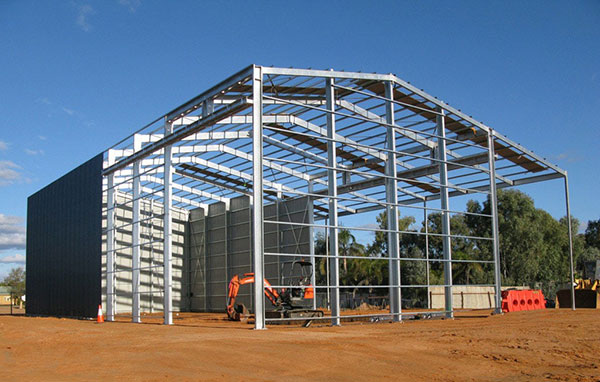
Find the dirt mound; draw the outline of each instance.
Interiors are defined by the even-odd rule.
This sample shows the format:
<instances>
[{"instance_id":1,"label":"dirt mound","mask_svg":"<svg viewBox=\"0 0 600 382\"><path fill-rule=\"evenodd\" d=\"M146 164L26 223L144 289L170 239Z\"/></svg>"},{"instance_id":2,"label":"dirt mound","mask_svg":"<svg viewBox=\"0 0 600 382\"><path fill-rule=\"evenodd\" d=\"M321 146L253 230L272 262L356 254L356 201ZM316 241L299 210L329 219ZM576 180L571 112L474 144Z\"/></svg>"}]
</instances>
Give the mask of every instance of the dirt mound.
<instances>
[{"instance_id":1,"label":"dirt mound","mask_svg":"<svg viewBox=\"0 0 600 382\"><path fill-rule=\"evenodd\" d=\"M364 302L362 303L355 309L362 312L363 311L369 311L377 310L381 309L377 306L368 304L369 303Z\"/></svg>"}]
</instances>

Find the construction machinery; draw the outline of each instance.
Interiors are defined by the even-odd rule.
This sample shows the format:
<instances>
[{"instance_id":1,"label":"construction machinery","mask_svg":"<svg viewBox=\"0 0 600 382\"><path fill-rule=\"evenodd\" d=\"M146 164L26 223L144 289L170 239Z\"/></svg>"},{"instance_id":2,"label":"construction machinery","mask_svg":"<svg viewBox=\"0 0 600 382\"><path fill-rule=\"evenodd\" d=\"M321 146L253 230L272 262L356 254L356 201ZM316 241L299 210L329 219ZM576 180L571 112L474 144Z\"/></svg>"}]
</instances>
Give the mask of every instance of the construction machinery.
<instances>
[{"instance_id":1,"label":"construction machinery","mask_svg":"<svg viewBox=\"0 0 600 382\"><path fill-rule=\"evenodd\" d=\"M311 263L303 260L294 260L282 264L282 270L281 285L285 286L278 290L271 285L268 280L264 278L264 292L267 299L274 305L275 309L264 313L266 318L280 318L305 320L304 325L308 326L312 318L323 317L323 311L312 309L312 302L315 297L314 288L311 283L313 268ZM255 283L254 273L246 273L233 276L228 286L228 297L226 311L229 319L235 321L247 321L250 316L248 309L242 304L236 305L236 298L242 285ZM309 302L311 307L307 307Z\"/></svg>"},{"instance_id":2,"label":"construction machinery","mask_svg":"<svg viewBox=\"0 0 600 382\"><path fill-rule=\"evenodd\" d=\"M582 279L575 279L575 308L587 308L600 309L600 260L597 261L585 262L584 267L584 274ZM556 298L556 308L569 308L572 306L571 299L571 290L568 288L557 291Z\"/></svg>"}]
</instances>

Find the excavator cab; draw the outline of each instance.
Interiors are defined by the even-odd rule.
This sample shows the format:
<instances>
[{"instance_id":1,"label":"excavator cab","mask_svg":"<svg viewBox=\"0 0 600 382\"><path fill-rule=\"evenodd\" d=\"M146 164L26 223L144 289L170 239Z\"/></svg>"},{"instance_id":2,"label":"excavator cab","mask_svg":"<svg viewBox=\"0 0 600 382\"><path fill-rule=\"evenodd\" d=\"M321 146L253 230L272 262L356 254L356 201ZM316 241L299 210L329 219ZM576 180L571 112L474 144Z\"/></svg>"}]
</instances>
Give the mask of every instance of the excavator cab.
<instances>
[{"instance_id":1,"label":"excavator cab","mask_svg":"<svg viewBox=\"0 0 600 382\"><path fill-rule=\"evenodd\" d=\"M314 298L314 290L311 285L312 281L313 269L312 263L304 260L295 260L286 262L282 263L281 276L281 286L290 286L281 291L284 298L289 298L290 305L296 305L306 299L310 299Z\"/></svg>"}]
</instances>

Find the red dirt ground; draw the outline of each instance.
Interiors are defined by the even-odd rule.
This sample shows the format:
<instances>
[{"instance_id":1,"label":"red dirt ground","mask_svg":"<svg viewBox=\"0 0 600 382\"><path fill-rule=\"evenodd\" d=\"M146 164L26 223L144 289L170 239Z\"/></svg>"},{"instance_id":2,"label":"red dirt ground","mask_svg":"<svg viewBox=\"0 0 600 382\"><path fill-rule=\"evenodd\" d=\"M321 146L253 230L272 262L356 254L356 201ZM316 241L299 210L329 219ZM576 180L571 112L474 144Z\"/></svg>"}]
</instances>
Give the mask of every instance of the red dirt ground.
<instances>
[{"instance_id":1,"label":"red dirt ground","mask_svg":"<svg viewBox=\"0 0 600 382\"><path fill-rule=\"evenodd\" d=\"M251 325L225 321L222 314L182 314L176 318L174 326L120 322L99 324L89 321L67 319L0 316L0 381L93 381L105 380L150 381L479 381L600 381L600 310L547 310L509 313L499 316L462 316L454 320L426 320L401 323L353 323L338 327L311 327L273 326L264 331L251 330ZM144 317L145 321L160 321Z\"/></svg>"}]
</instances>

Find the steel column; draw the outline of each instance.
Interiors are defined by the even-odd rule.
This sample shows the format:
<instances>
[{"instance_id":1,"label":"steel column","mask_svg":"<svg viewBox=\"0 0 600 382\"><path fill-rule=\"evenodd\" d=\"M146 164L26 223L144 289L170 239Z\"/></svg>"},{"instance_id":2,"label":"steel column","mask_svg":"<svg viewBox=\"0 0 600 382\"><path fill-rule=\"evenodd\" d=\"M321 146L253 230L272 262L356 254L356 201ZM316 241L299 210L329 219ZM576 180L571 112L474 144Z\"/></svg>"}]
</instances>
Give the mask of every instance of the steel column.
<instances>
[{"instance_id":1,"label":"steel column","mask_svg":"<svg viewBox=\"0 0 600 382\"><path fill-rule=\"evenodd\" d=\"M445 302L446 318L453 318L452 289L452 256L450 232L450 220L449 205L447 163L446 141L445 126L445 111L438 106L437 110L440 114L436 116L437 127L438 143L437 154L438 152L440 181L440 194L442 214L442 234L444 266Z\"/></svg>"},{"instance_id":2,"label":"steel column","mask_svg":"<svg viewBox=\"0 0 600 382\"><path fill-rule=\"evenodd\" d=\"M317 310L317 289L315 288L316 284L316 266L315 249L314 222L314 201L312 197L307 197L308 208L309 230L309 252L311 260L312 267L311 284L313 287L314 294L313 295L313 309ZM308 193L312 194L314 190L313 187L313 181L308 181Z\"/></svg>"},{"instance_id":3,"label":"steel column","mask_svg":"<svg viewBox=\"0 0 600 382\"><path fill-rule=\"evenodd\" d=\"M173 169L171 164L172 158L172 147L170 144L164 147L164 213L163 218L164 240L163 249L164 247L163 258L163 278L164 298L163 302L164 324L169 325L173 324L172 311L172 213L171 209L172 203L172 183ZM172 133L172 123L165 120L165 137Z\"/></svg>"},{"instance_id":4,"label":"steel column","mask_svg":"<svg viewBox=\"0 0 600 382\"><path fill-rule=\"evenodd\" d=\"M263 188L263 145L262 136L263 132L262 119L263 110L262 101L262 84L263 80L262 71L262 67L254 66L252 79L253 93L252 116L253 114L252 133L252 150L253 169L252 180L253 184L252 195L253 246L254 292L255 330L266 329L265 323L264 280L264 231Z\"/></svg>"},{"instance_id":5,"label":"steel column","mask_svg":"<svg viewBox=\"0 0 600 382\"><path fill-rule=\"evenodd\" d=\"M114 271L115 257L115 208L114 194L115 196L114 183L114 173L112 173L107 176L107 182L108 186L107 193L107 251L106 262L107 266L106 281L106 303L107 321L114 321L115 309L115 275Z\"/></svg>"},{"instance_id":6,"label":"steel column","mask_svg":"<svg viewBox=\"0 0 600 382\"><path fill-rule=\"evenodd\" d=\"M488 134L488 145L490 188L490 199L492 228L493 246L494 270L495 292L495 304L496 304L494 312L497 314L502 314L501 278L499 242L499 225L498 220L497 197L496 177L495 168L495 155L493 130L490 130Z\"/></svg>"},{"instance_id":7,"label":"steel column","mask_svg":"<svg viewBox=\"0 0 600 382\"><path fill-rule=\"evenodd\" d=\"M330 233L329 237L330 243L329 247L332 254L329 259L329 272L331 304L332 325L339 326L340 322L339 267L338 232L338 216L337 211L338 207L337 194L337 174L336 167L337 163L336 142L333 140L336 138L335 117L335 96L334 81L332 77L325 80L326 92L326 107L329 112L327 114L327 136L329 139L327 142L328 166L328 175L329 215Z\"/></svg>"},{"instance_id":8,"label":"steel column","mask_svg":"<svg viewBox=\"0 0 600 382\"><path fill-rule=\"evenodd\" d=\"M424 220L425 240L425 244L426 266L426 272L427 294L427 309L431 309L430 283L430 274L429 251L429 243L428 224L427 201L426 199L423 200L424 206L423 212L424 214Z\"/></svg>"},{"instance_id":9,"label":"steel column","mask_svg":"<svg viewBox=\"0 0 600 382\"><path fill-rule=\"evenodd\" d=\"M571 294L572 310L576 310L575 291L574 269L573 256L573 250L572 229L570 209L570 202L568 182L568 177L566 171L564 178L565 191L566 207L567 219L569 242L569 254L570 268L571 290Z\"/></svg>"},{"instance_id":10,"label":"steel column","mask_svg":"<svg viewBox=\"0 0 600 382\"><path fill-rule=\"evenodd\" d=\"M331 309L330 287L329 266L329 258L330 254L329 249L329 234L330 230L326 228L325 231L325 253L326 257L325 262L326 284L327 288L326 289L327 293L326 298L327 299L326 304L327 309ZM329 218L325 216L325 226L329 225Z\"/></svg>"},{"instance_id":11,"label":"steel column","mask_svg":"<svg viewBox=\"0 0 600 382\"><path fill-rule=\"evenodd\" d=\"M141 196L140 189L140 161L133 162L133 205L132 218L133 222L132 229L132 322L137 323L141 322L140 311L140 248L140 201Z\"/></svg>"},{"instance_id":12,"label":"steel column","mask_svg":"<svg viewBox=\"0 0 600 382\"><path fill-rule=\"evenodd\" d=\"M396 143L395 132L393 126L395 122L394 114L393 93L393 84L390 82L385 82L385 96L388 100L386 102L386 122L387 126L386 137L386 149L393 150L387 154L385 173L389 178L386 178L386 191L387 213L388 237L388 254L389 278L390 286L389 290L390 306L390 313L393 314L392 320L397 322L401 320L401 284L399 243L398 226L399 215L398 212L397 184L396 175L397 171L396 164L396 154L392 151L396 151Z\"/></svg>"}]
</instances>

